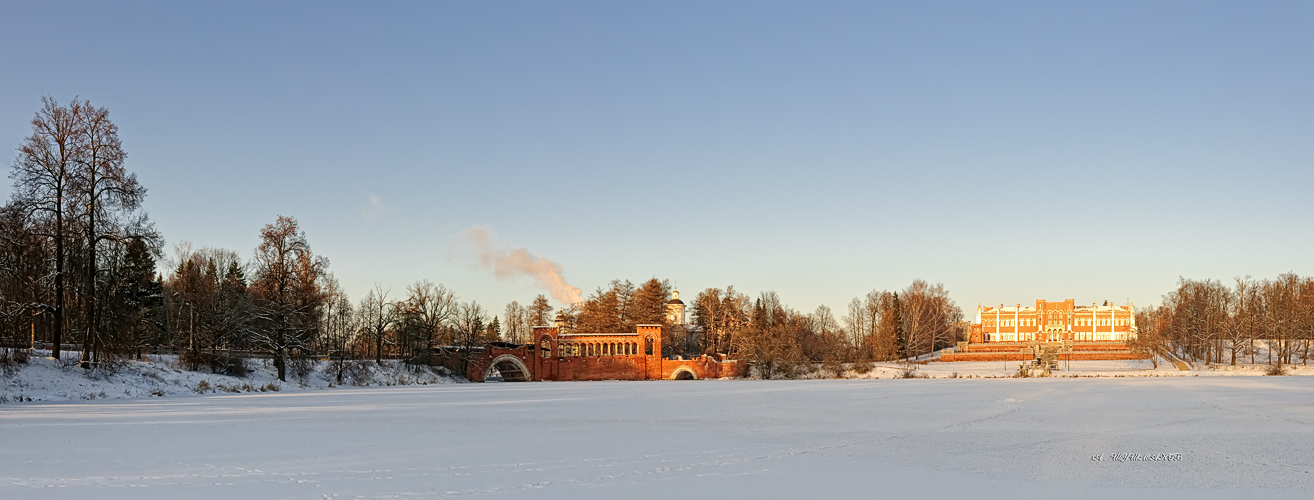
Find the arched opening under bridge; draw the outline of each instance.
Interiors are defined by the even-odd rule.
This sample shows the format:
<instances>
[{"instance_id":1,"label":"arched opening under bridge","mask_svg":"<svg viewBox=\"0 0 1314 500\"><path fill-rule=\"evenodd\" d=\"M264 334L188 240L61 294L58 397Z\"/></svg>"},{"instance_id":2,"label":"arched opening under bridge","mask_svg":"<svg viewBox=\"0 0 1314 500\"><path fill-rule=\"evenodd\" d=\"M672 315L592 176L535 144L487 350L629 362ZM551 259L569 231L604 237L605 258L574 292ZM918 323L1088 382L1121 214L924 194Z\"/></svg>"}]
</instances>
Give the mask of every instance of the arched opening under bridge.
<instances>
[{"instance_id":1,"label":"arched opening under bridge","mask_svg":"<svg viewBox=\"0 0 1314 500\"><path fill-rule=\"evenodd\" d=\"M492 361L485 373L485 380L496 380L500 377L501 381L512 382L521 382L530 380L530 371L520 358L512 355L502 355Z\"/></svg>"},{"instance_id":2,"label":"arched opening under bridge","mask_svg":"<svg viewBox=\"0 0 1314 500\"><path fill-rule=\"evenodd\" d=\"M686 367L682 367L675 370L672 374L671 379L674 380L697 380L696 374L690 369Z\"/></svg>"}]
</instances>

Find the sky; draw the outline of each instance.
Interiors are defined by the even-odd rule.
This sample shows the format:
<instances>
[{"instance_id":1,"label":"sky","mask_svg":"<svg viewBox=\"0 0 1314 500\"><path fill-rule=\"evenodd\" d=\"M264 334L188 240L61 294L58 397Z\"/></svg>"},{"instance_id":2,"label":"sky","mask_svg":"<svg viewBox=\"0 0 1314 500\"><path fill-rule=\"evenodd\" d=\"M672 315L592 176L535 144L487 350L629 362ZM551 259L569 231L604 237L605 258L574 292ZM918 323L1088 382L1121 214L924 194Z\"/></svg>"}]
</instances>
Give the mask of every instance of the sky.
<instances>
[{"instance_id":1,"label":"sky","mask_svg":"<svg viewBox=\"0 0 1314 500\"><path fill-rule=\"evenodd\" d=\"M144 207L164 235L167 255L181 242L253 254L260 228L280 215L296 216L314 250L355 299L377 285L401 298L408 284L427 278L495 311L545 292L530 277L496 276L463 236L477 226L497 249L518 250L558 263L566 281L588 293L614 279L670 279L688 299L704 288L732 286L751 295L774 289L793 309L842 308L870 290L900 290L916 279L942 284L970 317L978 304L1031 304L1037 299L1156 304L1180 277L1220 279L1314 273L1314 2L1033 2L160 2L8 2L0 5L0 146L18 148L43 97L82 98L109 109L129 155L127 166L149 191Z\"/></svg>"}]
</instances>

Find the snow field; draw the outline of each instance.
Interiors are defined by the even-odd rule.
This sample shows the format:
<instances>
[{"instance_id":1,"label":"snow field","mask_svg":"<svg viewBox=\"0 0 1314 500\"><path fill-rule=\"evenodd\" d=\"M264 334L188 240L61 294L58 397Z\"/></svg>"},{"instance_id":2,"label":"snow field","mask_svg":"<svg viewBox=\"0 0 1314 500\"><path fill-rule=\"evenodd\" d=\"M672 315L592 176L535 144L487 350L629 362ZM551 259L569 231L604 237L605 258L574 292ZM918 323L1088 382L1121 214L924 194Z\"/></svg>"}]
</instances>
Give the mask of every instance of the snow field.
<instances>
[{"instance_id":1,"label":"snow field","mask_svg":"<svg viewBox=\"0 0 1314 500\"><path fill-rule=\"evenodd\" d=\"M809 498L819 496L1013 498L1035 496L1059 498L1156 497L1225 498L1308 498L1314 485L1314 386L1303 376L958 380L693 381L460 384L77 402L0 405L0 430L6 437L0 460L0 498L635 498L710 497ZM1181 454L1181 461L1118 461L1115 454Z\"/></svg>"}]
</instances>

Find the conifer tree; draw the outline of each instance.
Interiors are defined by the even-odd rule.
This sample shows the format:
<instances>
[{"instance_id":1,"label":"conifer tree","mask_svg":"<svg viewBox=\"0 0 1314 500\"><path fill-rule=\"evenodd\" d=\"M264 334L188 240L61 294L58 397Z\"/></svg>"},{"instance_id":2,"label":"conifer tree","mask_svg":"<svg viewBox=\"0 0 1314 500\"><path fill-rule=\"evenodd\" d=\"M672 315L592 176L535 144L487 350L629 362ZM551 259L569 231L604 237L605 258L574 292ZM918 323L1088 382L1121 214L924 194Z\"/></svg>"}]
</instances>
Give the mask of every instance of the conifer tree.
<instances>
[{"instance_id":1,"label":"conifer tree","mask_svg":"<svg viewBox=\"0 0 1314 500\"><path fill-rule=\"evenodd\" d=\"M904 328L901 307L901 302L899 299L898 292L894 292L892 304L894 320L895 334L895 344L898 355L900 359L906 359L909 354Z\"/></svg>"},{"instance_id":2,"label":"conifer tree","mask_svg":"<svg viewBox=\"0 0 1314 500\"><path fill-rule=\"evenodd\" d=\"M551 325L554 319L552 313L553 309L545 295L539 294L530 305L527 312L527 320L530 324L529 327L538 326L546 326Z\"/></svg>"}]
</instances>

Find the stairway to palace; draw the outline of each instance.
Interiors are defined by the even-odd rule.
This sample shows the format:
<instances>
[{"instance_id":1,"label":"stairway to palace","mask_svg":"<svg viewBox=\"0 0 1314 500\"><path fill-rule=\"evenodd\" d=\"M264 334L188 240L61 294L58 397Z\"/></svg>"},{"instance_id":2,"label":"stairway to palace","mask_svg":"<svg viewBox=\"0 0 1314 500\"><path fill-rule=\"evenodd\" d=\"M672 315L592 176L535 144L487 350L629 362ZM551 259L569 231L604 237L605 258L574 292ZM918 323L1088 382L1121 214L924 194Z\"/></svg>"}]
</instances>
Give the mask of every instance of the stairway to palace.
<instances>
[{"instance_id":1,"label":"stairway to palace","mask_svg":"<svg viewBox=\"0 0 1314 500\"><path fill-rule=\"evenodd\" d=\"M1126 343L1119 341L1027 341L1023 342L999 342L979 343L959 342L955 348L946 349L941 353L940 360L945 362L968 361L1043 361L1050 364L1061 361L1098 360L1125 360L1148 359L1145 355L1134 352Z\"/></svg>"}]
</instances>

